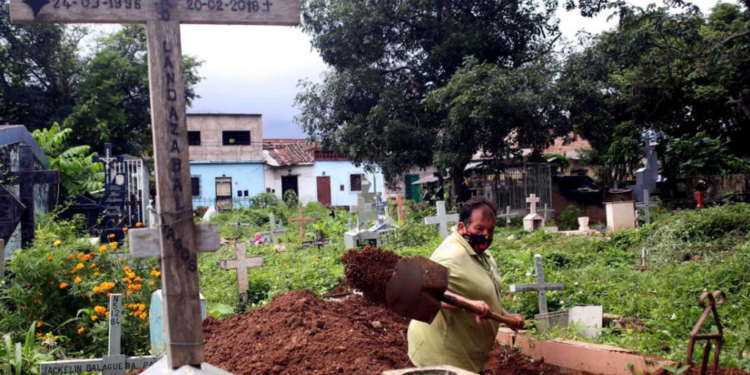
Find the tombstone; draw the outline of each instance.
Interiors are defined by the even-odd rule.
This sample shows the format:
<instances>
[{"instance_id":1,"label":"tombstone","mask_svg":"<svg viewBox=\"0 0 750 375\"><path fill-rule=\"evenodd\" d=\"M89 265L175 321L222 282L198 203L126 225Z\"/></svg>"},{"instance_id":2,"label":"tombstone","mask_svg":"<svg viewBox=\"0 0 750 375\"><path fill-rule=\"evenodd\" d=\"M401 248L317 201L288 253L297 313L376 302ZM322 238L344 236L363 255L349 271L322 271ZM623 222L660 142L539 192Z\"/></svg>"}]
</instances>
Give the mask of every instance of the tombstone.
<instances>
[{"instance_id":1,"label":"tombstone","mask_svg":"<svg viewBox=\"0 0 750 375\"><path fill-rule=\"evenodd\" d=\"M123 159L121 156L112 157L112 147L111 143L105 143L105 157L93 156L92 162L100 162L104 164L104 171L105 175L104 180L105 193L100 203L101 210L104 212L104 217L102 222L103 228L101 237L102 241L108 241L110 234L115 234L114 241L120 241L125 237L122 229L125 225L125 207L127 192L127 183L128 175L125 173L112 173L114 163L122 163Z\"/></svg>"},{"instance_id":2,"label":"tombstone","mask_svg":"<svg viewBox=\"0 0 750 375\"><path fill-rule=\"evenodd\" d=\"M568 329L570 329L570 324L573 323L578 327L577 334L589 338L595 338L601 336L603 319L603 310L602 306L576 306L571 308L568 314Z\"/></svg>"},{"instance_id":3,"label":"tombstone","mask_svg":"<svg viewBox=\"0 0 750 375\"><path fill-rule=\"evenodd\" d=\"M305 218L303 214L303 209L301 206L299 209L299 217L289 219L289 221L294 221L299 222L300 239L300 243L304 241L304 222L313 222L317 219L313 218Z\"/></svg>"},{"instance_id":4,"label":"tombstone","mask_svg":"<svg viewBox=\"0 0 750 375\"><path fill-rule=\"evenodd\" d=\"M538 304L540 313L536 314L534 318L539 332L544 332L553 327L565 328L567 325L568 313L563 311L549 312L547 302L546 291L559 290L567 290L568 286L564 283L546 283L545 281L541 255L537 254L534 257L535 269L538 282L534 284L530 284L510 285L510 290L512 293L521 292L537 292L538 296Z\"/></svg>"},{"instance_id":5,"label":"tombstone","mask_svg":"<svg viewBox=\"0 0 750 375\"><path fill-rule=\"evenodd\" d=\"M241 302L246 303L249 299L249 290L248 269L252 268L263 267L263 257L259 256L247 257L246 250L246 243L241 242L234 245L235 254L234 258L220 260L220 269L225 270L236 270L237 275L238 291Z\"/></svg>"},{"instance_id":6,"label":"tombstone","mask_svg":"<svg viewBox=\"0 0 750 375\"><path fill-rule=\"evenodd\" d=\"M346 249L357 248L361 248L365 246L369 246L375 248L381 247L381 237L379 233L373 231L357 229L349 231L344 234L345 243Z\"/></svg>"},{"instance_id":7,"label":"tombstone","mask_svg":"<svg viewBox=\"0 0 750 375\"><path fill-rule=\"evenodd\" d=\"M649 268L647 264L647 259L649 255L649 250L642 248L641 256L640 260L640 264L632 266L632 268L636 270L643 271L648 270Z\"/></svg>"},{"instance_id":8,"label":"tombstone","mask_svg":"<svg viewBox=\"0 0 750 375\"><path fill-rule=\"evenodd\" d=\"M26 247L30 246L34 238L34 232L36 228L35 221L34 186L44 184L59 184L59 175L58 171L42 171L33 169L33 154L31 146L27 144L21 144L18 149L19 166L18 171L10 172L5 176L5 180L0 182L6 185L19 185L19 192L20 202L25 208L21 216L21 241L22 247ZM18 207L16 204L13 212L17 212ZM6 219L12 221L13 217Z\"/></svg>"},{"instance_id":9,"label":"tombstone","mask_svg":"<svg viewBox=\"0 0 750 375\"><path fill-rule=\"evenodd\" d=\"M108 353L109 354L100 359L53 361L40 363L41 374L52 374L94 372L100 371L105 375L124 375L129 372L138 369L149 367L158 361L161 356L153 356L127 357L120 353L121 345L122 315L122 294L110 294L110 300L108 324L109 324Z\"/></svg>"},{"instance_id":10,"label":"tombstone","mask_svg":"<svg viewBox=\"0 0 750 375\"><path fill-rule=\"evenodd\" d=\"M654 144L651 142L650 135L646 135L644 150L646 158L645 166L635 171L636 180L636 184L628 187L634 191L634 197L636 201L644 201L645 197L643 193L647 190L652 191L656 188L656 184L659 179L658 152L653 148Z\"/></svg>"},{"instance_id":11,"label":"tombstone","mask_svg":"<svg viewBox=\"0 0 750 375\"><path fill-rule=\"evenodd\" d=\"M374 204L373 202L371 206L375 209L379 219L384 216L387 216L386 210L388 205L387 201L383 200L382 195L382 193L377 193Z\"/></svg>"},{"instance_id":12,"label":"tombstone","mask_svg":"<svg viewBox=\"0 0 750 375\"><path fill-rule=\"evenodd\" d=\"M373 209L372 204L366 202L365 198L361 196L357 198L357 205L355 211L358 217L362 221L373 221L378 219L377 213Z\"/></svg>"},{"instance_id":13,"label":"tombstone","mask_svg":"<svg viewBox=\"0 0 750 375\"><path fill-rule=\"evenodd\" d=\"M270 231L257 233L264 236L270 236L272 240L273 246L279 246L278 234L283 234L287 233L287 230L281 227L281 220L279 220L278 228L276 225L274 213L273 215L272 211L269 215L269 219Z\"/></svg>"},{"instance_id":14,"label":"tombstone","mask_svg":"<svg viewBox=\"0 0 750 375\"><path fill-rule=\"evenodd\" d=\"M163 312L162 308L163 304L163 293L161 288L152 293L150 306L149 309L149 324L151 351L154 353L163 353L166 349L164 338L163 325ZM206 298L200 293L200 299L201 319L204 320L207 315Z\"/></svg>"},{"instance_id":15,"label":"tombstone","mask_svg":"<svg viewBox=\"0 0 750 375\"><path fill-rule=\"evenodd\" d=\"M228 7L216 6L229 3L223 0L198 8L188 9L184 3L173 0L135 2L136 6L129 8L127 3L121 8L89 7L89 2L74 2L63 7L55 7L45 0L10 0L11 21L15 23L146 23L149 77L156 189L158 197L157 215L160 222L158 233L164 295L164 327L167 352L166 364L160 364L162 369L176 369L185 366L204 364L204 352L197 263L198 240L193 220L190 170L180 32L180 23L207 24L263 24L296 26L300 23L300 2L296 0L254 2L258 7L250 7L248 11L227 11ZM198 373L211 372L211 367L201 365L201 369L186 368L181 371ZM145 372L162 374L161 369Z\"/></svg>"},{"instance_id":16,"label":"tombstone","mask_svg":"<svg viewBox=\"0 0 750 375\"><path fill-rule=\"evenodd\" d=\"M650 201L650 192L646 188L643 192L643 202L636 202L635 204L636 208L644 210L644 216L646 224L650 223L650 211L652 207L659 207Z\"/></svg>"},{"instance_id":17,"label":"tombstone","mask_svg":"<svg viewBox=\"0 0 750 375\"><path fill-rule=\"evenodd\" d=\"M448 222L458 222L459 218L459 214L454 214L446 215L445 202L443 201L436 201L437 211L437 216L433 217L425 217L425 224L430 225L438 224L439 233L442 237L446 237L449 235L448 228Z\"/></svg>"},{"instance_id":18,"label":"tombstone","mask_svg":"<svg viewBox=\"0 0 750 375\"><path fill-rule=\"evenodd\" d=\"M511 212L511 206L506 206L505 214L498 214L497 217L501 219L504 218L506 219L506 229L509 228L511 221L511 217L515 217L519 215L517 212Z\"/></svg>"},{"instance_id":19,"label":"tombstone","mask_svg":"<svg viewBox=\"0 0 750 375\"><path fill-rule=\"evenodd\" d=\"M543 228L545 224L545 220L537 214L536 204L541 201L535 194L531 194L526 200L527 203L530 203L530 213L523 218L524 229L527 231L535 231Z\"/></svg>"},{"instance_id":20,"label":"tombstone","mask_svg":"<svg viewBox=\"0 0 750 375\"><path fill-rule=\"evenodd\" d=\"M618 231L626 229L633 229L635 226L635 217L633 195L632 190L611 190L605 193L604 199L607 225L607 229L611 231Z\"/></svg>"},{"instance_id":21,"label":"tombstone","mask_svg":"<svg viewBox=\"0 0 750 375\"><path fill-rule=\"evenodd\" d=\"M306 241L302 242L302 246L304 247L311 246L317 246L319 251L323 248L321 247L330 243L330 239L324 238L323 239L323 235L322 230L316 230L316 239L311 241Z\"/></svg>"},{"instance_id":22,"label":"tombstone","mask_svg":"<svg viewBox=\"0 0 750 375\"><path fill-rule=\"evenodd\" d=\"M7 243L18 226L26 207L14 196L4 186L0 185L0 240L3 240Z\"/></svg>"}]
</instances>

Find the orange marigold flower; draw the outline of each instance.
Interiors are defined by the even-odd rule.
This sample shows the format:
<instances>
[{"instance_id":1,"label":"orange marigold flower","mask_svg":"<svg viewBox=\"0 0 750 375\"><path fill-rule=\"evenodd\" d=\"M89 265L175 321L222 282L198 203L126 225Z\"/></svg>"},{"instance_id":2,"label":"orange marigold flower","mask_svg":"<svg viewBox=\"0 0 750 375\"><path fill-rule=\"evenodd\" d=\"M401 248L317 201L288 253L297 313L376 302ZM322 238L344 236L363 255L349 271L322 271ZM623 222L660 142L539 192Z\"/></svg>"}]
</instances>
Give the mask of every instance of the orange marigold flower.
<instances>
[{"instance_id":1,"label":"orange marigold flower","mask_svg":"<svg viewBox=\"0 0 750 375\"><path fill-rule=\"evenodd\" d=\"M145 303L144 305L143 303L139 305L138 308L139 311L144 311L145 309Z\"/></svg>"},{"instance_id":2,"label":"orange marigold flower","mask_svg":"<svg viewBox=\"0 0 750 375\"><path fill-rule=\"evenodd\" d=\"M94 276L99 276L99 272L94 272Z\"/></svg>"},{"instance_id":3,"label":"orange marigold flower","mask_svg":"<svg viewBox=\"0 0 750 375\"><path fill-rule=\"evenodd\" d=\"M97 315L93 315L89 318L93 321L95 321L99 318L98 317Z\"/></svg>"},{"instance_id":4,"label":"orange marigold flower","mask_svg":"<svg viewBox=\"0 0 750 375\"><path fill-rule=\"evenodd\" d=\"M125 232L129 231L128 230L127 226L126 228L125 226L122 230Z\"/></svg>"},{"instance_id":5,"label":"orange marigold flower","mask_svg":"<svg viewBox=\"0 0 750 375\"><path fill-rule=\"evenodd\" d=\"M138 316L143 320L145 320L148 316L149 315L145 312L144 312Z\"/></svg>"},{"instance_id":6,"label":"orange marigold flower","mask_svg":"<svg viewBox=\"0 0 750 375\"><path fill-rule=\"evenodd\" d=\"M75 280L74 281L75 284L79 284L82 280L80 276L76 276Z\"/></svg>"},{"instance_id":7,"label":"orange marigold flower","mask_svg":"<svg viewBox=\"0 0 750 375\"><path fill-rule=\"evenodd\" d=\"M72 260L74 257L74 255L70 254L72 255L68 255L66 258L66 260Z\"/></svg>"},{"instance_id":8,"label":"orange marigold flower","mask_svg":"<svg viewBox=\"0 0 750 375\"><path fill-rule=\"evenodd\" d=\"M40 321L38 321L36 325L37 329L38 328L42 326L42 322Z\"/></svg>"},{"instance_id":9,"label":"orange marigold flower","mask_svg":"<svg viewBox=\"0 0 750 375\"><path fill-rule=\"evenodd\" d=\"M95 306L94 311L98 314L102 314L106 312L106 308L103 306Z\"/></svg>"},{"instance_id":10,"label":"orange marigold flower","mask_svg":"<svg viewBox=\"0 0 750 375\"><path fill-rule=\"evenodd\" d=\"M27 310L27 306L23 306L22 309L22 311L26 311Z\"/></svg>"},{"instance_id":11,"label":"orange marigold flower","mask_svg":"<svg viewBox=\"0 0 750 375\"><path fill-rule=\"evenodd\" d=\"M111 239L115 238L115 234L110 234L108 237Z\"/></svg>"},{"instance_id":12,"label":"orange marigold flower","mask_svg":"<svg viewBox=\"0 0 750 375\"><path fill-rule=\"evenodd\" d=\"M103 253L107 250L107 246L105 245L101 245L98 250L99 252Z\"/></svg>"},{"instance_id":13,"label":"orange marigold flower","mask_svg":"<svg viewBox=\"0 0 750 375\"><path fill-rule=\"evenodd\" d=\"M112 250L116 250L118 248L118 244L115 242L111 243L110 242L110 247Z\"/></svg>"},{"instance_id":14,"label":"orange marigold flower","mask_svg":"<svg viewBox=\"0 0 750 375\"><path fill-rule=\"evenodd\" d=\"M84 267L83 263L78 263L75 268L75 270L80 270L84 268Z\"/></svg>"},{"instance_id":15,"label":"orange marigold flower","mask_svg":"<svg viewBox=\"0 0 750 375\"><path fill-rule=\"evenodd\" d=\"M101 288L97 286L96 288L95 286L92 290L95 294L99 294L101 292Z\"/></svg>"},{"instance_id":16,"label":"orange marigold flower","mask_svg":"<svg viewBox=\"0 0 750 375\"><path fill-rule=\"evenodd\" d=\"M83 332L86 330L82 327L77 330L77 331L79 335L83 333Z\"/></svg>"},{"instance_id":17,"label":"orange marigold flower","mask_svg":"<svg viewBox=\"0 0 750 375\"><path fill-rule=\"evenodd\" d=\"M93 263L91 264L91 268L95 268L97 266L95 265L97 264Z\"/></svg>"},{"instance_id":18,"label":"orange marigold flower","mask_svg":"<svg viewBox=\"0 0 750 375\"><path fill-rule=\"evenodd\" d=\"M119 259L120 263L124 264L126 261L124 258L121 258Z\"/></svg>"},{"instance_id":19,"label":"orange marigold flower","mask_svg":"<svg viewBox=\"0 0 750 375\"><path fill-rule=\"evenodd\" d=\"M108 319L110 316L110 312L106 312L105 315Z\"/></svg>"},{"instance_id":20,"label":"orange marigold flower","mask_svg":"<svg viewBox=\"0 0 750 375\"><path fill-rule=\"evenodd\" d=\"M155 285L155 281L153 280L152 279L149 283L149 286L153 286Z\"/></svg>"},{"instance_id":21,"label":"orange marigold flower","mask_svg":"<svg viewBox=\"0 0 750 375\"><path fill-rule=\"evenodd\" d=\"M143 280L141 277L134 277L136 278L132 281L136 282L139 282Z\"/></svg>"},{"instance_id":22,"label":"orange marigold flower","mask_svg":"<svg viewBox=\"0 0 750 375\"><path fill-rule=\"evenodd\" d=\"M132 295L132 290L128 289L126 293L127 297L128 296Z\"/></svg>"},{"instance_id":23,"label":"orange marigold flower","mask_svg":"<svg viewBox=\"0 0 750 375\"><path fill-rule=\"evenodd\" d=\"M93 253L90 253L88 254L82 258L84 259L82 260L86 261L90 260L94 255Z\"/></svg>"},{"instance_id":24,"label":"orange marigold flower","mask_svg":"<svg viewBox=\"0 0 750 375\"><path fill-rule=\"evenodd\" d=\"M68 284L64 282L60 284L59 287L61 289L65 289L68 285Z\"/></svg>"},{"instance_id":25,"label":"orange marigold flower","mask_svg":"<svg viewBox=\"0 0 750 375\"><path fill-rule=\"evenodd\" d=\"M52 258L51 256L47 258L48 261L52 261L53 260L53 256Z\"/></svg>"},{"instance_id":26,"label":"orange marigold flower","mask_svg":"<svg viewBox=\"0 0 750 375\"><path fill-rule=\"evenodd\" d=\"M80 252L75 256L80 260L82 260L85 255L84 253Z\"/></svg>"},{"instance_id":27,"label":"orange marigold flower","mask_svg":"<svg viewBox=\"0 0 750 375\"><path fill-rule=\"evenodd\" d=\"M42 333L41 332L37 332L39 333L36 333L36 338L40 338L42 337Z\"/></svg>"},{"instance_id":28,"label":"orange marigold flower","mask_svg":"<svg viewBox=\"0 0 750 375\"><path fill-rule=\"evenodd\" d=\"M107 294L108 299L111 295L111 293L107 293Z\"/></svg>"},{"instance_id":29,"label":"orange marigold flower","mask_svg":"<svg viewBox=\"0 0 750 375\"><path fill-rule=\"evenodd\" d=\"M135 225L135 227L139 228L144 226L143 225L141 222L137 222Z\"/></svg>"}]
</instances>

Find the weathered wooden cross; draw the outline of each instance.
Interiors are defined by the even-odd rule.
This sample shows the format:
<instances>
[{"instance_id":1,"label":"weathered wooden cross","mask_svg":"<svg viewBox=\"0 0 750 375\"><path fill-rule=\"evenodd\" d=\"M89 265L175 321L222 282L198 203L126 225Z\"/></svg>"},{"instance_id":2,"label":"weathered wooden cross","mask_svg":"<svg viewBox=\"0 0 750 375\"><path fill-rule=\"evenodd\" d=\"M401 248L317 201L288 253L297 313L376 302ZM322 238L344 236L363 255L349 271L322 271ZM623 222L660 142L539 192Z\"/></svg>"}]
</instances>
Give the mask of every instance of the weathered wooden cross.
<instances>
[{"instance_id":1,"label":"weathered wooden cross","mask_svg":"<svg viewBox=\"0 0 750 375\"><path fill-rule=\"evenodd\" d=\"M437 216L433 217L425 217L425 224L439 224L439 234L444 237L448 236L448 222L458 222L459 218L459 214L454 214L446 215L445 202L443 201L436 201L437 211Z\"/></svg>"},{"instance_id":2,"label":"weathered wooden cross","mask_svg":"<svg viewBox=\"0 0 750 375\"><path fill-rule=\"evenodd\" d=\"M646 223L650 223L650 209L653 207L657 207L657 205L653 203L651 203L650 198L650 194L649 190L645 189L643 191L643 202L636 202L635 204L637 208L642 208L644 209L645 219Z\"/></svg>"},{"instance_id":3,"label":"weathered wooden cross","mask_svg":"<svg viewBox=\"0 0 750 375\"><path fill-rule=\"evenodd\" d=\"M180 23L212 24L298 25L300 21L300 0L169 0L11 0L10 7L11 21L17 23L145 23L147 32L149 78L157 199L157 213L160 225L159 241L161 250L164 323L165 337L169 367L178 368L184 365L200 365L204 360L203 340L198 282L196 237L192 217L190 182L185 96L180 35Z\"/></svg>"},{"instance_id":4,"label":"weathered wooden cross","mask_svg":"<svg viewBox=\"0 0 750 375\"><path fill-rule=\"evenodd\" d=\"M547 302L546 291L557 290L566 290L568 286L566 283L545 283L544 274L541 255L538 254L534 255L535 269L538 282L535 284L530 284L510 285L510 290L512 293L533 291L538 292L538 301L540 314L544 314L548 313L548 306Z\"/></svg>"},{"instance_id":5,"label":"weathered wooden cross","mask_svg":"<svg viewBox=\"0 0 750 375\"><path fill-rule=\"evenodd\" d=\"M400 195L397 195L395 201L396 206L397 204L398 220L399 222L404 221L404 214L403 207L406 202Z\"/></svg>"},{"instance_id":6,"label":"weathered wooden cross","mask_svg":"<svg viewBox=\"0 0 750 375\"><path fill-rule=\"evenodd\" d=\"M323 237L322 230L316 230L316 239L311 241L306 241L302 242L303 247L304 246L310 246L315 245L317 246L319 251L323 248L321 247L330 243L330 239L324 238Z\"/></svg>"},{"instance_id":7,"label":"weathered wooden cross","mask_svg":"<svg viewBox=\"0 0 750 375\"><path fill-rule=\"evenodd\" d=\"M78 360L71 360L51 362L41 362L41 374L55 374L89 372L103 372L103 375L123 375L133 370L148 367L155 363L161 356L127 357L120 353L121 345L122 319L122 294L110 294L109 317L108 321L109 325L108 354L100 359Z\"/></svg>"},{"instance_id":8,"label":"weathered wooden cross","mask_svg":"<svg viewBox=\"0 0 750 375\"><path fill-rule=\"evenodd\" d=\"M519 215L518 213L511 212L511 206L506 206L505 214L498 214L497 217L500 218L505 218L506 220L506 227L507 229L510 225L511 221L511 217L515 217Z\"/></svg>"},{"instance_id":9,"label":"weathered wooden cross","mask_svg":"<svg viewBox=\"0 0 750 375\"><path fill-rule=\"evenodd\" d=\"M314 218L305 218L303 214L303 209L304 208L300 207L299 212L299 217L297 218L292 218L288 220L290 221L294 221L299 222L300 240L300 242L303 242L304 228L304 222L311 222L317 220Z\"/></svg>"},{"instance_id":10,"label":"weathered wooden cross","mask_svg":"<svg viewBox=\"0 0 750 375\"><path fill-rule=\"evenodd\" d=\"M287 229L281 228L281 224L280 220L277 228L275 221L275 217L273 213L270 213L269 215L270 231L257 233L265 236L269 236L272 238L272 242L274 246L279 246L278 235L276 234L282 234L287 233Z\"/></svg>"},{"instance_id":11,"label":"weathered wooden cross","mask_svg":"<svg viewBox=\"0 0 750 375\"><path fill-rule=\"evenodd\" d=\"M223 270L236 270L237 274L238 291L242 302L247 302L249 289L248 270L250 268L263 267L263 257L259 256L247 257L246 248L247 244L244 242L238 242L234 244L235 256L234 258L220 260L220 268Z\"/></svg>"},{"instance_id":12,"label":"weathered wooden cross","mask_svg":"<svg viewBox=\"0 0 750 375\"><path fill-rule=\"evenodd\" d=\"M649 255L649 250L642 248L642 254L640 260L641 260L640 265L635 265L631 268L642 271L650 269L649 268L647 264L647 259Z\"/></svg>"},{"instance_id":13,"label":"weathered wooden cross","mask_svg":"<svg viewBox=\"0 0 750 375\"><path fill-rule=\"evenodd\" d=\"M19 185L19 191L20 203L26 208L23 212L21 218L21 241L22 247L26 247L30 246L34 238L35 224L34 185L51 184L59 184L59 175L58 171L46 171L34 170L34 158L31 146L26 144L21 144L18 149L18 154L19 166L18 171L7 173L5 181L0 181L6 185Z\"/></svg>"}]
</instances>

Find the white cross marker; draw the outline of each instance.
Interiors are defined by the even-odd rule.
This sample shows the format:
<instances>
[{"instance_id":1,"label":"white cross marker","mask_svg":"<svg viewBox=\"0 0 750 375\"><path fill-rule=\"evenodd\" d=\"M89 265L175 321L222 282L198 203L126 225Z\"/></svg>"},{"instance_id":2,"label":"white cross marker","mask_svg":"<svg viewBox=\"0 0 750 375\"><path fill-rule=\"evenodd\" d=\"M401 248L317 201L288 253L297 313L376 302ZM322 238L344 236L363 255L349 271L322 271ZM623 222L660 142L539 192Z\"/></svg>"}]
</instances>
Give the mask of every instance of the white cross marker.
<instances>
[{"instance_id":1,"label":"white cross marker","mask_svg":"<svg viewBox=\"0 0 750 375\"><path fill-rule=\"evenodd\" d=\"M537 214L537 211L536 204L540 202L540 200L535 194L531 194L526 200L527 203L530 203L530 214Z\"/></svg>"},{"instance_id":2,"label":"white cross marker","mask_svg":"<svg viewBox=\"0 0 750 375\"><path fill-rule=\"evenodd\" d=\"M425 224L439 224L439 231L440 235L444 237L448 236L448 222L458 222L459 218L459 214L454 214L446 215L445 202L443 201L436 201L437 211L437 217L425 217Z\"/></svg>"},{"instance_id":3,"label":"white cross marker","mask_svg":"<svg viewBox=\"0 0 750 375\"><path fill-rule=\"evenodd\" d=\"M246 250L246 242L239 242L234 245L235 251L235 257L233 258L220 260L220 268L223 270L236 270L237 272L238 291L242 296L246 296L247 291L249 290L248 269L251 268L262 267L263 263L263 257L261 256L247 257Z\"/></svg>"}]
</instances>

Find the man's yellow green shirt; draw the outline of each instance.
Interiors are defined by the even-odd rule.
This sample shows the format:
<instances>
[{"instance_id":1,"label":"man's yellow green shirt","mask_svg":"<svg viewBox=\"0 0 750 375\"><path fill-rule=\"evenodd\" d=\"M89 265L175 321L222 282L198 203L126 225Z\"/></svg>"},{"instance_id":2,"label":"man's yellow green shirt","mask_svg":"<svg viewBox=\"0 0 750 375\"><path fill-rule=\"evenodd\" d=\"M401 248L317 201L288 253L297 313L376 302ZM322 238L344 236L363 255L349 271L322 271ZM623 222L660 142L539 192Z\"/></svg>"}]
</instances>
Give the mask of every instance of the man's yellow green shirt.
<instances>
[{"instance_id":1,"label":"man's yellow green shirt","mask_svg":"<svg viewBox=\"0 0 750 375\"><path fill-rule=\"evenodd\" d=\"M408 356L416 366L452 365L469 371L478 372L482 370L494 343L500 324L492 320L483 319L481 326L477 324L474 314L459 310L441 309L431 324L412 320L408 330ZM434 252L430 259L451 269L448 290L469 299L485 301L494 312L502 313L501 296L502 283L495 261L486 250L483 255L478 255L458 232L454 231Z\"/></svg>"}]
</instances>

